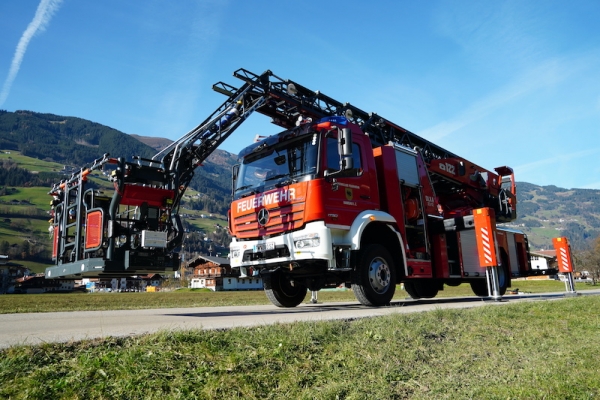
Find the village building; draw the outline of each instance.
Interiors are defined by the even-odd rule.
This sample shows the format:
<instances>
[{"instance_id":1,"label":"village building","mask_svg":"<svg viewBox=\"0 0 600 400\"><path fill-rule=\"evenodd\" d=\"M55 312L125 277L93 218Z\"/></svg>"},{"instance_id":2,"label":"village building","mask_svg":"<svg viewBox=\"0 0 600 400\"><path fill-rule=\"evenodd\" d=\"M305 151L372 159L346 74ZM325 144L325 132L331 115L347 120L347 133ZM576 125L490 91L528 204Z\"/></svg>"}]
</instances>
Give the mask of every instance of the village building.
<instances>
[{"instance_id":1,"label":"village building","mask_svg":"<svg viewBox=\"0 0 600 400\"><path fill-rule=\"evenodd\" d=\"M113 278L95 278L82 280L82 283L88 292L135 292L158 291L165 279L159 274L149 274L147 275L142 275L129 277Z\"/></svg>"},{"instance_id":2,"label":"village building","mask_svg":"<svg viewBox=\"0 0 600 400\"><path fill-rule=\"evenodd\" d=\"M72 292L76 286L74 280L66 279L46 279L44 273L30 275L17 278L15 281L14 293L31 294L57 292Z\"/></svg>"},{"instance_id":3,"label":"village building","mask_svg":"<svg viewBox=\"0 0 600 400\"><path fill-rule=\"evenodd\" d=\"M544 270L557 268L556 250L540 250L538 251L530 251L530 255L531 267L534 270Z\"/></svg>"},{"instance_id":4,"label":"village building","mask_svg":"<svg viewBox=\"0 0 600 400\"><path fill-rule=\"evenodd\" d=\"M232 270L229 259L219 257L203 256L199 256L188 264L188 268L193 268L193 274L190 285L191 288L207 288L216 291L239 290L263 290L262 278L258 276L240 277L238 271Z\"/></svg>"},{"instance_id":5,"label":"village building","mask_svg":"<svg viewBox=\"0 0 600 400\"><path fill-rule=\"evenodd\" d=\"M10 293L14 293L15 287L15 280L29 275L30 272L29 269L19 264L12 262L7 255L0 255L0 294Z\"/></svg>"}]
</instances>

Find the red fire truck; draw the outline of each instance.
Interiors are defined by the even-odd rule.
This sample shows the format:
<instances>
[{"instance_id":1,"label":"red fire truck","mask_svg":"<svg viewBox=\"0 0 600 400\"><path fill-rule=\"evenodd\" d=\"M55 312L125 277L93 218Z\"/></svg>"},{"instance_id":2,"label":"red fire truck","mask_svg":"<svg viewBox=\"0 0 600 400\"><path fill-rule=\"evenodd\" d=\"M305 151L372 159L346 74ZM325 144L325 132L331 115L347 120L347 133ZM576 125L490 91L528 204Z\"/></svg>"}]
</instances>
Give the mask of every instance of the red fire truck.
<instances>
[{"instance_id":1,"label":"red fire truck","mask_svg":"<svg viewBox=\"0 0 600 400\"><path fill-rule=\"evenodd\" d=\"M377 306L388 304L400 282L413 298L432 298L445 286L469 282L476 295L487 296L493 286L500 296L510 284L511 277L531 275L527 238L523 233L495 226L516 219L516 188L512 169L502 166L492 172L458 156L373 113L367 113L349 103L343 103L267 71L259 75L240 68L233 74L244 83L238 88L219 81L212 89L227 96L226 101L198 126L150 159L135 156L130 160L105 155L52 187L53 266L46 269L46 278L113 277L179 269L178 251L184 234L179 209L181 199L198 166L255 111L271 118L283 131L251 145L240 153L240 165L233 169L233 200L228 220L233 238L230 248L231 265L245 275L260 274L269 300L280 307L293 307L302 302L308 291L345 285L352 288L361 304ZM102 171L115 185L111 194L102 192L88 184L95 171ZM487 247L479 245L483 231L476 229L478 213L487 215ZM488 279L481 256L490 256L495 279Z\"/></svg>"},{"instance_id":2,"label":"red fire truck","mask_svg":"<svg viewBox=\"0 0 600 400\"><path fill-rule=\"evenodd\" d=\"M491 233L491 252L495 259L498 290L502 296L510 284L510 278L532 274L526 237L522 232L496 227L496 223L510 222L516 218L516 189L513 170L505 166L490 171L458 156L373 113L367 113L347 103L342 103L288 80L272 99L256 111L271 117L274 122L287 129L249 146L240 153L241 164L234 170L233 201L230 212L230 228L233 238L230 249L231 266L241 270L242 275L261 274L268 298L279 307L294 307L303 301L307 292L344 285L352 288L358 300L364 305L379 306L388 304L400 282L412 298L432 298L446 285L452 286L468 282L476 295L487 296L491 286L479 258L483 251L478 244L474 211L485 209L493 227ZM247 81L247 76L235 75Z\"/></svg>"}]
</instances>

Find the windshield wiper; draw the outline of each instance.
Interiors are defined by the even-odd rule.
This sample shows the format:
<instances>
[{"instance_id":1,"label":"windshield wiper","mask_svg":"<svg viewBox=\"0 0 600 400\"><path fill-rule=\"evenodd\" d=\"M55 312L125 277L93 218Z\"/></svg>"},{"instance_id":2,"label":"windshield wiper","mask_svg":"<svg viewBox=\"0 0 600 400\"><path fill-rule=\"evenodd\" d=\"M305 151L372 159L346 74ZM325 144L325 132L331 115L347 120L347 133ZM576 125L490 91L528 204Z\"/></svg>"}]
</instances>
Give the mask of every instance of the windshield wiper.
<instances>
[{"instance_id":1,"label":"windshield wiper","mask_svg":"<svg viewBox=\"0 0 600 400\"><path fill-rule=\"evenodd\" d=\"M287 177L291 174L288 173L284 173L286 174L280 174L272 176L264 180L266 181L264 182L268 181L278 179L285 177Z\"/></svg>"},{"instance_id":2,"label":"windshield wiper","mask_svg":"<svg viewBox=\"0 0 600 400\"><path fill-rule=\"evenodd\" d=\"M247 189L253 186L254 185L245 185L247 186L243 186L235 189L236 192L242 190Z\"/></svg>"},{"instance_id":3,"label":"windshield wiper","mask_svg":"<svg viewBox=\"0 0 600 400\"><path fill-rule=\"evenodd\" d=\"M297 179L294 179L290 178L288 179L287 179L277 183L275 186L278 188L292 184L298 182Z\"/></svg>"}]
</instances>

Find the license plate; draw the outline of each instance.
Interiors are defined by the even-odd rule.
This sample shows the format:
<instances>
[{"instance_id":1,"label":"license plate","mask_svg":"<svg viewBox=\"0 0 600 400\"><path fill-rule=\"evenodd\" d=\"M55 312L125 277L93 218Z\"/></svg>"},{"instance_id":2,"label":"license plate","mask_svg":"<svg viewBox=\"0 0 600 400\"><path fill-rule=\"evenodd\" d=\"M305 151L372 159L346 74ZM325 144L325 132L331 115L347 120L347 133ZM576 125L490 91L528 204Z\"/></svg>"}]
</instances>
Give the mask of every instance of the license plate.
<instances>
[{"instance_id":1,"label":"license plate","mask_svg":"<svg viewBox=\"0 0 600 400\"><path fill-rule=\"evenodd\" d=\"M253 247L253 251L256 253L257 252L264 252L269 250L273 250L275 247L274 243L270 242L266 242L268 243L264 243L258 244Z\"/></svg>"}]
</instances>

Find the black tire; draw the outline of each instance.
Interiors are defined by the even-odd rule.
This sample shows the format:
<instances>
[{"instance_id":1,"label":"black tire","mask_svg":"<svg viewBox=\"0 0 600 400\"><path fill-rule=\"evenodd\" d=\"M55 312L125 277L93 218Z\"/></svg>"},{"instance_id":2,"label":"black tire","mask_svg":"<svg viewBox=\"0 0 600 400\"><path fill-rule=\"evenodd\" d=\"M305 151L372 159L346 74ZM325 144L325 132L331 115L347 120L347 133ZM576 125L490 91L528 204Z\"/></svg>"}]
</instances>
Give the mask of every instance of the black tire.
<instances>
[{"instance_id":1,"label":"black tire","mask_svg":"<svg viewBox=\"0 0 600 400\"><path fill-rule=\"evenodd\" d=\"M474 280L470 282L471 287L474 294L480 297L486 297L490 296L488 291L487 280L485 277L482 279ZM499 292L501 296L504 296L509 285L508 274L504 266L497 267L499 287Z\"/></svg>"},{"instance_id":2,"label":"black tire","mask_svg":"<svg viewBox=\"0 0 600 400\"><path fill-rule=\"evenodd\" d=\"M407 293L412 299L419 299L421 298L418 293L415 287L414 282L405 282L404 285L404 289Z\"/></svg>"},{"instance_id":3,"label":"black tire","mask_svg":"<svg viewBox=\"0 0 600 400\"><path fill-rule=\"evenodd\" d=\"M396 269L392 258L387 250L382 245L376 244L371 244L364 248L360 253L358 263L353 274L352 284L352 288L356 298L361 304L369 306L383 306L389 304L394 295L396 287Z\"/></svg>"},{"instance_id":4,"label":"black tire","mask_svg":"<svg viewBox=\"0 0 600 400\"><path fill-rule=\"evenodd\" d=\"M508 287L511 285L511 281L509 271L509 258L507 253L502 248L501 253L502 263L503 265L498 267L498 277L500 293L501 296L504 296Z\"/></svg>"},{"instance_id":5,"label":"black tire","mask_svg":"<svg viewBox=\"0 0 600 400\"><path fill-rule=\"evenodd\" d=\"M404 285L405 289L410 296L414 299L419 299L423 298L426 299L433 298L437 295L439 290L437 286L437 281L428 280L426 281L415 281L405 282Z\"/></svg>"},{"instance_id":6,"label":"black tire","mask_svg":"<svg viewBox=\"0 0 600 400\"><path fill-rule=\"evenodd\" d=\"M276 272L263 279L263 284L267 298L277 307L288 308L293 308L303 302L307 294L307 287L297 281L292 282L290 278L280 272Z\"/></svg>"},{"instance_id":7,"label":"black tire","mask_svg":"<svg viewBox=\"0 0 600 400\"><path fill-rule=\"evenodd\" d=\"M498 275L499 287L500 295L503 296L505 295L506 291L509 286L509 276L506 270L506 267L502 266L498 267L497 266Z\"/></svg>"},{"instance_id":8,"label":"black tire","mask_svg":"<svg viewBox=\"0 0 600 400\"><path fill-rule=\"evenodd\" d=\"M476 296L483 297L487 297L489 296L487 284L487 281L484 277L483 279L479 279L470 281L470 285L473 292Z\"/></svg>"}]
</instances>

